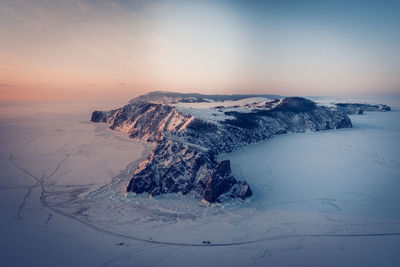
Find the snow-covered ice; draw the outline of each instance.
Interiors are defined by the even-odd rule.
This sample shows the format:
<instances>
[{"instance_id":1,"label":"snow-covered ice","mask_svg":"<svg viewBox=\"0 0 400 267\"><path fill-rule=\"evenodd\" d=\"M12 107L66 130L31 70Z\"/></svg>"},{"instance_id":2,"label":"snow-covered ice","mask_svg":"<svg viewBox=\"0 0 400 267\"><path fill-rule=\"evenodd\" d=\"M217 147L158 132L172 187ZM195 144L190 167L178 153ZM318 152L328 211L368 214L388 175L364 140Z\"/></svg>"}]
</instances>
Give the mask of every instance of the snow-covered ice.
<instances>
[{"instance_id":1,"label":"snow-covered ice","mask_svg":"<svg viewBox=\"0 0 400 267\"><path fill-rule=\"evenodd\" d=\"M253 144L229 154L221 155L221 159L230 159L234 176L248 180L255 196L248 201L221 205L207 205L189 196L169 195L149 199L147 195L125 195L123 189L136 166L149 152L152 146L131 140L120 133L107 129L107 125L89 123L90 112L95 109L108 109L87 103L73 104L52 103L43 105L3 103L0 108L0 234L1 266L188 266L279 266L398 266L400 262L398 250L400 243L400 114L398 105L390 112L379 112L351 117L355 128L321 132L281 135L257 144Z\"/></svg>"}]
</instances>

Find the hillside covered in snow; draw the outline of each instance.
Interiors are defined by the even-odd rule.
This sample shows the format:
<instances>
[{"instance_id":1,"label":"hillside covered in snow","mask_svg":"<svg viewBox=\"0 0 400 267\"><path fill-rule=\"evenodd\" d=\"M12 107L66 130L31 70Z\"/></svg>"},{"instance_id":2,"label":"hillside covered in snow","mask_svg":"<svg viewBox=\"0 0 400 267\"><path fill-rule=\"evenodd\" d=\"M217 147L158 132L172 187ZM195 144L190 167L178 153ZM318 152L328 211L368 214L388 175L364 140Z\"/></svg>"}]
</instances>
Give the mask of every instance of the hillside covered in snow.
<instances>
[{"instance_id":1,"label":"hillside covered in snow","mask_svg":"<svg viewBox=\"0 0 400 267\"><path fill-rule=\"evenodd\" d=\"M209 95L154 92L133 99L124 107L109 111L93 111L91 121L110 123L110 128L122 132L135 139L153 143L155 148L147 159L139 165L126 188L127 192L142 193L147 192L152 196L169 193L190 194L209 202L223 202L234 198L245 199L252 196L253 192L247 182L237 180L232 174L229 160L218 162L217 154L231 152L246 145L270 138L275 135L291 132L319 131L332 129L353 127L347 114L354 113L354 109L360 108L357 104L321 105L302 97L283 97L272 95Z\"/></svg>"}]
</instances>

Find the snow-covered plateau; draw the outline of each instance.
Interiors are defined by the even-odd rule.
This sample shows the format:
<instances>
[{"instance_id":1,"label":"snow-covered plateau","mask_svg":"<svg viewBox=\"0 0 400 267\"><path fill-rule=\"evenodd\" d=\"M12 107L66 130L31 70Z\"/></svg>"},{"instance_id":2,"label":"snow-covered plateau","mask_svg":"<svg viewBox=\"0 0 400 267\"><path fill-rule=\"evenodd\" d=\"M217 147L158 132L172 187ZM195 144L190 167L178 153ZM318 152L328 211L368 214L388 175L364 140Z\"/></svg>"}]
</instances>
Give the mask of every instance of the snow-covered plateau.
<instances>
[{"instance_id":1,"label":"snow-covered plateau","mask_svg":"<svg viewBox=\"0 0 400 267\"><path fill-rule=\"evenodd\" d=\"M163 136L157 134L128 138L126 124L112 130L107 123L93 123L89 121L91 110L117 110L122 104L108 105L81 103L0 103L0 234L1 266L188 266L363 266L400 266L400 220L400 99L376 99L368 99L349 102L385 103L392 107L391 112L372 112L364 109L361 115L349 115L353 127L329 127L338 129L315 131L320 123L308 128L283 128L288 133L278 135L272 134L242 145L219 150L214 159L217 163L229 159L232 178L246 182L254 194L248 199L235 198L217 203L204 203L197 191L156 194L126 192L127 187L138 167L143 169ZM226 120L233 123L239 112L247 114L266 107L272 109L283 102L280 96L252 96L251 101L234 98L222 101L215 96L198 101L198 94L183 100L177 96L167 99L177 123L168 125L170 132L185 125L185 119L200 113L201 119L219 126ZM206 142L195 144L190 134L166 134L172 141L183 140L196 148L194 154L210 144ZM333 100L313 97L318 107L336 108L331 103L349 103L347 99ZM158 96L158 105L166 102L166 97ZM361 107L353 105L352 111L359 113ZM214 111L207 113L199 112L200 109ZM152 139L158 142L143 142Z\"/></svg>"}]
</instances>

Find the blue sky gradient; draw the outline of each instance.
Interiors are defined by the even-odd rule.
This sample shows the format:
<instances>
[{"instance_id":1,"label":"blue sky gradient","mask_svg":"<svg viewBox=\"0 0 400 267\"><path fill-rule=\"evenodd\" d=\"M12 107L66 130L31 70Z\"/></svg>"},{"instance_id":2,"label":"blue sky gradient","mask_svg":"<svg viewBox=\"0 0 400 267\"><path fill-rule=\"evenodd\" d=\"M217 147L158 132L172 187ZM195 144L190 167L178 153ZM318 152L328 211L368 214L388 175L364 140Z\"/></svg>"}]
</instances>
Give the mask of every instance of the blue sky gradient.
<instances>
[{"instance_id":1,"label":"blue sky gradient","mask_svg":"<svg viewBox=\"0 0 400 267\"><path fill-rule=\"evenodd\" d=\"M199 91L206 93L275 93L289 95L363 95L400 94L400 1L180 1L176 0L158 1L89 0L51 1L4 0L0 4L0 33L3 40L0 44L0 83L10 85L0 87L0 99L5 100L52 98L86 98L96 93L100 98L117 94L128 97L154 90Z\"/></svg>"}]
</instances>

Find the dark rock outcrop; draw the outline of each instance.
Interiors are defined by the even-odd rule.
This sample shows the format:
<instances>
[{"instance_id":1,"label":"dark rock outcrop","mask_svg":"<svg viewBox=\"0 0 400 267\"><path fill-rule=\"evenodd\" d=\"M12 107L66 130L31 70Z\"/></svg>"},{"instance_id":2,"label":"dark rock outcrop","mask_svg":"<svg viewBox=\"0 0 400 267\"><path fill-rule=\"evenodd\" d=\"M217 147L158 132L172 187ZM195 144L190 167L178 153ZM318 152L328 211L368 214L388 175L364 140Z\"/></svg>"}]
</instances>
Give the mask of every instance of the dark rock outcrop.
<instances>
[{"instance_id":1,"label":"dark rock outcrop","mask_svg":"<svg viewBox=\"0 0 400 267\"><path fill-rule=\"evenodd\" d=\"M110 122L117 110L113 110L111 111L95 111L92 113L91 120L93 122Z\"/></svg>"},{"instance_id":2,"label":"dark rock outcrop","mask_svg":"<svg viewBox=\"0 0 400 267\"><path fill-rule=\"evenodd\" d=\"M318 131L331 129L352 127L350 120L343 110L338 110L320 106L309 100L298 97L292 97L279 100L272 100L252 110L250 104L242 109L235 106L229 111L221 111L225 119L219 120L206 120L180 111L180 109L169 103L184 102L202 103L219 97L191 94L189 95L168 93L158 93L142 96L133 100L127 105L122 108L108 112L96 111L92 113L92 122L106 122L111 124L110 128L124 132L133 138L156 143L156 147L145 161L141 163L131 179L127 188L128 192L142 193L147 192L153 196L166 193L193 194L208 202L222 202L233 198L246 199L252 195L252 191L247 183L243 181L239 181L232 175L229 161L217 162L217 154L224 152L230 152L243 146L269 138L275 135L290 132ZM248 96L235 96L240 99ZM173 94L173 99L168 98Z\"/></svg>"},{"instance_id":3,"label":"dark rock outcrop","mask_svg":"<svg viewBox=\"0 0 400 267\"><path fill-rule=\"evenodd\" d=\"M177 193L186 194L192 192L200 196L204 193L204 188L212 175L218 163L212 151L204 151L180 142L175 141L164 138L156 147L147 160L141 164L135 173L128 186L127 191L139 193L147 192L154 196L167 193Z\"/></svg>"},{"instance_id":4,"label":"dark rock outcrop","mask_svg":"<svg viewBox=\"0 0 400 267\"><path fill-rule=\"evenodd\" d=\"M382 104L375 104L355 103L336 103L337 109L342 111L349 115L354 114L362 114L367 111L374 111L372 112L379 111L385 112L387 111L391 111L391 110L390 106Z\"/></svg>"},{"instance_id":5,"label":"dark rock outcrop","mask_svg":"<svg viewBox=\"0 0 400 267\"><path fill-rule=\"evenodd\" d=\"M238 183L231 173L230 162L229 160L224 160L219 163L214 172L212 176L207 183L203 197L203 199L209 202L216 202L220 196L226 194L224 193L230 192L229 197L234 198L238 198L245 199L253 194L250 188L246 182L242 182Z\"/></svg>"}]
</instances>

